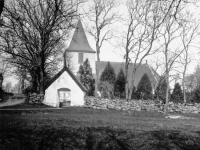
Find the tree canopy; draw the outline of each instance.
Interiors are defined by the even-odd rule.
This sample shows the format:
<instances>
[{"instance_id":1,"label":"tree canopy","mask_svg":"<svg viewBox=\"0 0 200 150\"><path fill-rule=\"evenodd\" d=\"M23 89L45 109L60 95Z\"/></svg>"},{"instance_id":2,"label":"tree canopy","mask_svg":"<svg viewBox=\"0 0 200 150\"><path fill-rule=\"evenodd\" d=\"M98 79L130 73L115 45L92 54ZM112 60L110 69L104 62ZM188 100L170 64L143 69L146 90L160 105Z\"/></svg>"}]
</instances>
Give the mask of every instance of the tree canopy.
<instances>
[{"instance_id":1,"label":"tree canopy","mask_svg":"<svg viewBox=\"0 0 200 150\"><path fill-rule=\"evenodd\" d=\"M32 79L32 84L35 83L39 93L44 93L44 86L46 81L46 77L50 76L57 71L57 67L63 52L63 40L67 38L72 28L74 28L74 23L77 18L77 4L70 1L60 0L29 0L23 1L19 0L15 0L6 5L2 14L3 22L0 32L0 51L6 55L8 61L15 66L20 66L26 69L30 75Z\"/></svg>"}]
</instances>

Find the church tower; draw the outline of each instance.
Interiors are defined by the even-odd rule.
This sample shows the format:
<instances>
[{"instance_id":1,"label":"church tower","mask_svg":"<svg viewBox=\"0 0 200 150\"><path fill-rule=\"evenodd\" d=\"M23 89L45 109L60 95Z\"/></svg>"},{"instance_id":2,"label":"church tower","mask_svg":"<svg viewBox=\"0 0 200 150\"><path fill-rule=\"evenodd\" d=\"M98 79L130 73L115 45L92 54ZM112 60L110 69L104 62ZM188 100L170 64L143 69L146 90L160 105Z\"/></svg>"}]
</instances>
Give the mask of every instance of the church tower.
<instances>
[{"instance_id":1,"label":"church tower","mask_svg":"<svg viewBox=\"0 0 200 150\"><path fill-rule=\"evenodd\" d=\"M95 54L96 52L91 48L89 44L83 27L80 19L79 19L74 33L71 41L69 46L66 50L66 53L68 53L70 58L70 68L72 68L72 72L76 75L79 69L79 66L87 59L89 60L91 68L92 68L92 73L94 74L96 72L95 65Z\"/></svg>"}]
</instances>

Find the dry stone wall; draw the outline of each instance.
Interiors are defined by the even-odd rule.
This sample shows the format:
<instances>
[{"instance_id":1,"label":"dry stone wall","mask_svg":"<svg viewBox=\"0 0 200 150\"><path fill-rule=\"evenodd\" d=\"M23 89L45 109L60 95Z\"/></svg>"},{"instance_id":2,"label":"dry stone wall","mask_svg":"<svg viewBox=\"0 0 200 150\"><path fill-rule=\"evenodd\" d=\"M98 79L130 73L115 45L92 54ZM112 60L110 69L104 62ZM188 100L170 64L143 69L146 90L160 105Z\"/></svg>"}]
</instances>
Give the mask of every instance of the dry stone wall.
<instances>
[{"instance_id":1,"label":"dry stone wall","mask_svg":"<svg viewBox=\"0 0 200 150\"><path fill-rule=\"evenodd\" d=\"M150 111L155 111L162 112L164 108L164 104L163 104L160 102L152 100L132 100L128 101L120 99L97 99L93 97L86 97L85 100L85 106L90 108L97 109L107 109L122 110L127 111L132 110L139 111L143 110ZM169 112L189 113L200 113L200 104L175 104L171 102L169 104Z\"/></svg>"},{"instance_id":2,"label":"dry stone wall","mask_svg":"<svg viewBox=\"0 0 200 150\"><path fill-rule=\"evenodd\" d=\"M44 94L40 94L32 93L31 95L30 93L29 99L29 103L42 103L42 102L44 99Z\"/></svg>"}]
</instances>

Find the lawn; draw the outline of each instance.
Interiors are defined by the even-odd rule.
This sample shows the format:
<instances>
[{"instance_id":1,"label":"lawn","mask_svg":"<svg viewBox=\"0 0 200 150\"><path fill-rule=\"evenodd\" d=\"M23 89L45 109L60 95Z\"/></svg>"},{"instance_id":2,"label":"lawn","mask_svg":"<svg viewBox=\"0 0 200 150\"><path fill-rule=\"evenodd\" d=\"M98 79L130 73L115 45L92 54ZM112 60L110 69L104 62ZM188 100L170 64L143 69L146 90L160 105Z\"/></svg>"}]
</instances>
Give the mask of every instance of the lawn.
<instances>
[{"instance_id":1,"label":"lawn","mask_svg":"<svg viewBox=\"0 0 200 150\"><path fill-rule=\"evenodd\" d=\"M11 149L20 150L27 149L31 150L54 149L77 149L100 150L104 149L111 150L123 149L121 150L132 149L186 149L184 150L193 149L200 149L200 114L184 114L185 117L189 117L191 119L167 119L164 114L155 112L135 111L130 112L110 110L95 110L87 108L74 107L63 109L49 110L44 106L39 106L40 110L0 110L0 149L7 150ZM15 107L19 109L24 107L29 108L31 106L13 106L5 108L7 109ZM38 108L36 105L34 108Z\"/></svg>"}]
</instances>

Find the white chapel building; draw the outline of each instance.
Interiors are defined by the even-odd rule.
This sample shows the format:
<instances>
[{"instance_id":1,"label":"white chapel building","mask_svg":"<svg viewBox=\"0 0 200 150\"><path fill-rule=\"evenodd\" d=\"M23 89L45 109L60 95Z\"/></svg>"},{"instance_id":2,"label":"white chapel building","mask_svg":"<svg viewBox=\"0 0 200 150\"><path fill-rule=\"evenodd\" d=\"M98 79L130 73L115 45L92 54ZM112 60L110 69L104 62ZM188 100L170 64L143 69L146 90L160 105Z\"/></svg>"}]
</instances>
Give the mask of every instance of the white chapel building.
<instances>
[{"instance_id":1,"label":"white chapel building","mask_svg":"<svg viewBox=\"0 0 200 150\"><path fill-rule=\"evenodd\" d=\"M91 48L89 44L84 30L81 21L79 20L78 22L72 38L71 42L69 46L66 50L67 51L64 52L69 54L71 59L70 60L70 67L68 63L67 65L66 59L64 59L64 65L63 69L54 76L46 87L44 100L43 103L50 106L56 107L60 107L60 103L66 102L68 107L69 106L83 106L84 104L84 98L86 90L86 89L77 78L76 76L80 66L87 58L90 62L90 64L92 69L92 73L95 74L95 54L96 52ZM68 69L72 67L72 70Z\"/></svg>"}]
</instances>

